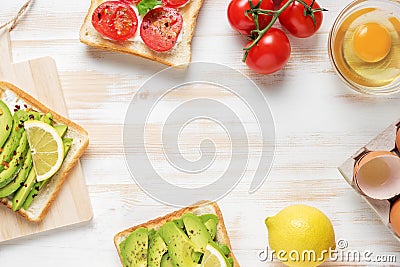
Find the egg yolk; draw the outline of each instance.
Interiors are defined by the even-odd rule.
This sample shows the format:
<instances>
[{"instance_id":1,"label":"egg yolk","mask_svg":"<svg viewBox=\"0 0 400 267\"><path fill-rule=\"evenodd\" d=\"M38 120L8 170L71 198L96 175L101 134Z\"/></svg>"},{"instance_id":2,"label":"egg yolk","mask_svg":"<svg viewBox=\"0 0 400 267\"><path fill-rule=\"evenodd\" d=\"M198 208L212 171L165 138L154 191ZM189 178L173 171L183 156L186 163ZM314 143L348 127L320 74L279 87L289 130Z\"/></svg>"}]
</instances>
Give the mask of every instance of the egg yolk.
<instances>
[{"instance_id":1,"label":"egg yolk","mask_svg":"<svg viewBox=\"0 0 400 267\"><path fill-rule=\"evenodd\" d=\"M353 44L354 50L358 57L362 60L366 62L377 62L383 59L387 56L390 51L391 47L391 38L390 34L386 28L379 24L371 22L359 26L355 31L353 37Z\"/></svg>"}]
</instances>

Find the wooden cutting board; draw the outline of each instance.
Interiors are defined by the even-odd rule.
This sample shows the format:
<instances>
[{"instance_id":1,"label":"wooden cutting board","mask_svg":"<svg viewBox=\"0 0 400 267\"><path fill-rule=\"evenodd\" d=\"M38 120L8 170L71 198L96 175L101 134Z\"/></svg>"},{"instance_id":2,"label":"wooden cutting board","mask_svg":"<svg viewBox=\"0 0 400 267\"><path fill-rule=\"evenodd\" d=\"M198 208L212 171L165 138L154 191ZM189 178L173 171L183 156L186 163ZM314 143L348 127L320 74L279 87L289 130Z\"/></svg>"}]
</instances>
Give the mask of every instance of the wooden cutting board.
<instances>
[{"instance_id":1,"label":"wooden cutting board","mask_svg":"<svg viewBox=\"0 0 400 267\"><path fill-rule=\"evenodd\" d=\"M33 234L51 230L65 226L76 224L89 221L93 216L92 208L80 163L75 167L70 174L45 218L41 223L32 223L27 221L19 215L14 213L0 204L0 242L26 236ZM0 31L0 80L4 80L14 84L28 93L50 108L62 115L68 118L68 114L55 62L52 58L48 57L40 58L18 63L13 63L10 39L8 30Z\"/></svg>"}]
</instances>

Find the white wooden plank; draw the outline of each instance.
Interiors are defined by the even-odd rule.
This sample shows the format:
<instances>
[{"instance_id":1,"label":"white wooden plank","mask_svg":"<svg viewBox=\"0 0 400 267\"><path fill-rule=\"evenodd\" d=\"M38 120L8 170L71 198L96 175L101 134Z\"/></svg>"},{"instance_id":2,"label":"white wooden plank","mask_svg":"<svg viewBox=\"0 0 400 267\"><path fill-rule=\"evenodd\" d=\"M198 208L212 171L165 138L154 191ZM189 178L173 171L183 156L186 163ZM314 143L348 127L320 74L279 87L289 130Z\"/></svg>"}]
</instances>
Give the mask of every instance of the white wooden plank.
<instances>
[{"instance_id":1,"label":"white wooden plank","mask_svg":"<svg viewBox=\"0 0 400 267\"><path fill-rule=\"evenodd\" d=\"M399 245L368 206L346 183L336 169L351 154L399 117L398 95L379 97L367 97L354 93L341 82L332 69L327 52L327 42L329 29L339 12L350 0L327 1L321 0L320 4L328 8L321 30L315 37L306 40L291 38L293 52L289 64L279 73L268 76L253 74L241 61L243 40L229 28L225 15L228 0L220 1L206 1L200 15L193 43L193 59L219 62L238 69L254 80L268 99L275 117L277 141L277 151L274 166L266 183L255 195L248 195L246 190L248 183L244 182L229 195L220 202L236 254L243 266L283 266L278 264L260 263L256 257L256 252L264 247L267 241L264 218L293 203L305 203L321 208L332 219L338 238L346 238L351 249L365 250L370 249L376 253L400 255ZM61 77L61 82L71 118L87 128L91 137L91 144L82 161L83 170L90 186L89 190L95 213L94 221L89 225L67 231L57 231L34 238L11 242L0 248L0 262L5 265L20 266L31 264L31 260L46 251L46 255L40 262L41 266L53 266L55 261L60 266L120 266L111 241L114 233L129 226L167 213L173 209L159 204L137 189L126 168L123 157L121 140L124 114L130 100L144 81L164 67L142 59L89 48L78 41L78 30L90 1L53 1L37 0L32 8L12 34L13 55L17 62L35 57L48 56L55 58ZM5 7L3 16L10 16L19 5L2 1L0 7ZM15 263L22 250L25 256ZM351 265L339 262L336 266Z\"/></svg>"}]
</instances>

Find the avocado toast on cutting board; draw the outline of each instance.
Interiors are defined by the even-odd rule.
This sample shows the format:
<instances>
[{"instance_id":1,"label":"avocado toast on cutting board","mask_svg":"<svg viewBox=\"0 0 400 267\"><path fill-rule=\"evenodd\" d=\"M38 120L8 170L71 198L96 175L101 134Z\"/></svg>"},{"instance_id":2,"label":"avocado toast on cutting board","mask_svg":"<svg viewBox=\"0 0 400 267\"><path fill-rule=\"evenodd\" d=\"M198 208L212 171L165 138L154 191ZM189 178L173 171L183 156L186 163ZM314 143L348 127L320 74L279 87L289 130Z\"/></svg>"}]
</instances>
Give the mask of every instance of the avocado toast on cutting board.
<instances>
[{"instance_id":1,"label":"avocado toast on cutting board","mask_svg":"<svg viewBox=\"0 0 400 267\"><path fill-rule=\"evenodd\" d=\"M219 266L238 267L240 266L233 254L231 245L221 212L217 204L213 202L203 201L192 206L184 208L164 216L125 230L115 235L114 242L121 261L124 267L159 267L179 266L190 267L211 266L215 267Z\"/></svg>"},{"instance_id":2,"label":"avocado toast on cutting board","mask_svg":"<svg viewBox=\"0 0 400 267\"><path fill-rule=\"evenodd\" d=\"M30 221L39 222L43 219L58 193L71 170L76 164L88 145L89 140L87 132L78 125L49 109L17 87L7 82L0 82L0 188L0 202Z\"/></svg>"}]
</instances>

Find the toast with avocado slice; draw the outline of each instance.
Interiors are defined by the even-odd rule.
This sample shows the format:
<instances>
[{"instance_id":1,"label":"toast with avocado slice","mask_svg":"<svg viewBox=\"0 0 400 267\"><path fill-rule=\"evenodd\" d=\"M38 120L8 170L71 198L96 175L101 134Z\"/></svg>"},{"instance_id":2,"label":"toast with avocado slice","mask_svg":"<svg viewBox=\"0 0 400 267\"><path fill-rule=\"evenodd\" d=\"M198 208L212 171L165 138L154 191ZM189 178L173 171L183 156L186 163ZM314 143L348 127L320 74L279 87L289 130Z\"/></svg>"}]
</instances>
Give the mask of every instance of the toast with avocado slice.
<instances>
[{"instance_id":1,"label":"toast with avocado slice","mask_svg":"<svg viewBox=\"0 0 400 267\"><path fill-rule=\"evenodd\" d=\"M83 128L64 117L51 110L17 87L9 83L0 81L0 202L29 221L38 222L42 221L55 199L69 173L78 162L88 145L89 140L87 132Z\"/></svg>"},{"instance_id":2,"label":"toast with avocado slice","mask_svg":"<svg viewBox=\"0 0 400 267\"><path fill-rule=\"evenodd\" d=\"M115 245L123 267L174 267L178 266L191 267L207 267L211 266L215 267L219 266L224 267L240 267L240 266L232 251L231 245L221 212L218 206L215 202L203 201L192 206L184 208L164 216L125 230L115 235L114 240Z\"/></svg>"}]
</instances>

